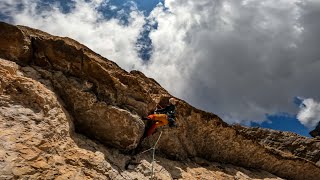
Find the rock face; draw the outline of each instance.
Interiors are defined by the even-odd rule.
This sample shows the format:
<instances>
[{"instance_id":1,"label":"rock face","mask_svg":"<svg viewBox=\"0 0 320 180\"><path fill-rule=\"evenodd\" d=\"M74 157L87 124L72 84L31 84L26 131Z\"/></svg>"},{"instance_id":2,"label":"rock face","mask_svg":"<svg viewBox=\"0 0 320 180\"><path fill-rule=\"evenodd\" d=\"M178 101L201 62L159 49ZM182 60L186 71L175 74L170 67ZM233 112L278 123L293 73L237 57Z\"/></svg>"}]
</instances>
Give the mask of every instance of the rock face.
<instances>
[{"instance_id":1,"label":"rock face","mask_svg":"<svg viewBox=\"0 0 320 180\"><path fill-rule=\"evenodd\" d=\"M116 178L117 174L113 176L111 165L102 159L102 153L85 152L80 148L77 147L75 142L70 138L73 131L73 127L71 118L61 104L55 94L39 82L26 78L24 73L20 67L14 63L0 59L0 72L1 76L0 97L0 155L0 179L9 179L26 178L35 179L41 177L45 179L65 179L69 177L82 178L86 174L94 173L94 171L99 171L103 174L111 170L108 174L110 178ZM85 164L85 168L73 167L79 163Z\"/></svg>"},{"instance_id":2,"label":"rock face","mask_svg":"<svg viewBox=\"0 0 320 180\"><path fill-rule=\"evenodd\" d=\"M150 156L144 154L137 156L138 162L128 170L124 169L125 162L132 157L123 153L136 148L140 142L143 149L151 148L160 131L164 132L157 148L163 157L172 158L180 161L174 162L162 158L161 162L156 163L156 177L160 179L181 178L231 179L270 178L307 179L320 179L320 167L315 164L319 161L319 153L296 153L303 151L296 150L294 145L284 144L288 141L281 141L281 136L275 137L267 143L261 143L266 136L262 136L246 133L243 129L230 126L222 121L218 116L199 110L180 100L177 106L177 120L178 128L162 127L156 134L143 140L141 139L145 126L141 118L152 112L158 103L164 107L171 95L156 82L137 71L127 72L123 70L114 63L104 58L72 39L53 36L41 31L21 26L14 26L0 22L0 83L0 178L6 179L17 178L35 178L44 177L45 179L60 178L91 179L148 179L150 175ZM295 143L306 144L308 138Z\"/></svg>"},{"instance_id":3,"label":"rock face","mask_svg":"<svg viewBox=\"0 0 320 180\"><path fill-rule=\"evenodd\" d=\"M304 137L291 132L285 132L268 129L256 128L251 128L240 126L234 126L237 130L252 139L256 139L261 145L274 148L298 156L313 162L320 166L320 139Z\"/></svg>"}]
</instances>

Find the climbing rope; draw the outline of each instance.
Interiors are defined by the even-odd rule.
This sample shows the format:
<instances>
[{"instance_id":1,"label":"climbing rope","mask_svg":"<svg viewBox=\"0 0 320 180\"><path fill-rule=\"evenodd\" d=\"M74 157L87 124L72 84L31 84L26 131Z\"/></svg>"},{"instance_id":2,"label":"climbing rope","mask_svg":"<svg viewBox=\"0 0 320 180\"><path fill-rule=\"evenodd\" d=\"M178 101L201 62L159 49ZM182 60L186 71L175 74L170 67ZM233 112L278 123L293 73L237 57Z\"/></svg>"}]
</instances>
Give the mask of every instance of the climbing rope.
<instances>
[{"instance_id":1,"label":"climbing rope","mask_svg":"<svg viewBox=\"0 0 320 180\"><path fill-rule=\"evenodd\" d=\"M155 155L155 152L156 146L161 137L162 133L162 131L161 131L159 136L157 140L152 149L153 149L152 160L151 164L152 162L151 172L151 180L153 180L154 174L154 165L155 157L154 159Z\"/></svg>"}]
</instances>

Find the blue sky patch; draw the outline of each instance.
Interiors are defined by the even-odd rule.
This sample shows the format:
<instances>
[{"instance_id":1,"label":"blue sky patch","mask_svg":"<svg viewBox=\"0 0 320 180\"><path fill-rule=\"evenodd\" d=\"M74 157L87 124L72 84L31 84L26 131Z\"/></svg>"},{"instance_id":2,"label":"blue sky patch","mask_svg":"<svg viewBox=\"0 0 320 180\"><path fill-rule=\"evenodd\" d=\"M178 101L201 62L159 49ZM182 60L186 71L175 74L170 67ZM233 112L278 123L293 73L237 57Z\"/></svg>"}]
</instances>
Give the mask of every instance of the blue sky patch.
<instances>
[{"instance_id":1,"label":"blue sky patch","mask_svg":"<svg viewBox=\"0 0 320 180\"><path fill-rule=\"evenodd\" d=\"M119 20L122 24L123 25L128 25L129 21L130 13L133 9L135 9L143 13L145 17L148 17L153 9L160 3L164 3L164 1L162 0L137 0L133 1L127 0L110 0L109 2L101 5L98 9L98 11L102 13L106 19L109 19L114 18ZM150 32L154 29L157 29L157 24L153 25L150 24L150 21L147 20L146 24L143 27L143 29L136 43L137 49L138 54L141 59L146 62L147 61L151 58L152 54L152 48L153 50L152 42L149 36Z\"/></svg>"},{"instance_id":2,"label":"blue sky patch","mask_svg":"<svg viewBox=\"0 0 320 180\"><path fill-rule=\"evenodd\" d=\"M37 10L42 11L50 10L51 9L53 5L59 5L57 6L62 13L67 14L65 13L70 13L73 8L74 8L75 4L75 2L74 1L66 0L41 0L37 5Z\"/></svg>"},{"instance_id":3,"label":"blue sky patch","mask_svg":"<svg viewBox=\"0 0 320 180\"><path fill-rule=\"evenodd\" d=\"M310 137L309 132L309 130L300 123L300 122L295 116L287 114L288 113L276 113L278 114L266 115L266 117L268 121L266 121L260 124L253 122L251 122L251 126L253 127L257 127L268 128L283 131L288 131L292 132L305 136Z\"/></svg>"},{"instance_id":4,"label":"blue sky patch","mask_svg":"<svg viewBox=\"0 0 320 180\"><path fill-rule=\"evenodd\" d=\"M5 10L1 10L0 13L0 19L1 21L10 22L8 23L12 22L12 18L9 11L8 13L6 10L6 8L3 9ZM11 7L10 9L15 9L15 11L19 11L18 12L22 10L23 10L24 7L22 3L18 3L15 7ZM4 3L2 6L7 7L11 6L11 5L5 2Z\"/></svg>"},{"instance_id":5,"label":"blue sky patch","mask_svg":"<svg viewBox=\"0 0 320 180\"><path fill-rule=\"evenodd\" d=\"M102 5L97 10L103 14L105 18L109 19L114 18L119 19L125 24L127 24L129 15L132 10L132 9L136 9L140 11L144 14L145 17L149 17L150 13L158 3L162 3L165 1L161 0L133 0L135 1L129 0L111 0L107 3L102 3Z\"/></svg>"},{"instance_id":6,"label":"blue sky patch","mask_svg":"<svg viewBox=\"0 0 320 180\"><path fill-rule=\"evenodd\" d=\"M151 58L152 54L153 46L152 47L152 42L149 36L150 32L155 29L157 29L158 25L157 23L151 24L153 23L149 23L151 22L147 20L147 23L144 25L143 30L140 35L140 36L137 41L136 46L137 44L137 50L139 54L139 57L145 62L146 62Z\"/></svg>"}]
</instances>

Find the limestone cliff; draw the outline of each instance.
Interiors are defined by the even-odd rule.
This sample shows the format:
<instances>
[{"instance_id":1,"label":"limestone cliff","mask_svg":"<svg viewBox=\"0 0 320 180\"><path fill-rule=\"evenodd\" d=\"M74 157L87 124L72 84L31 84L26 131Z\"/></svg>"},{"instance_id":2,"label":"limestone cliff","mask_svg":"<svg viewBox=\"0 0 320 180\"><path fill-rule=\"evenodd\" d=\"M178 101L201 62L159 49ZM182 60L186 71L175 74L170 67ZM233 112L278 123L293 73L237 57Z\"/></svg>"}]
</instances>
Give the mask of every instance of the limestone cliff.
<instances>
[{"instance_id":1,"label":"limestone cliff","mask_svg":"<svg viewBox=\"0 0 320 180\"><path fill-rule=\"evenodd\" d=\"M320 166L320 139L316 138L309 138L302 136L296 134L291 132L286 132L268 129L258 128L251 128L240 126L234 126L239 132L243 133L244 136L248 136L248 138L254 139L258 141L261 145L274 148L280 150L308 160L313 162Z\"/></svg>"},{"instance_id":2,"label":"limestone cliff","mask_svg":"<svg viewBox=\"0 0 320 180\"><path fill-rule=\"evenodd\" d=\"M41 31L31 28L0 23L0 164L0 179L38 178L49 179L150 179L150 165L151 157L147 154L139 154L135 156L135 161L128 171L124 169L126 161L133 158L127 152L134 149L141 143L142 150L150 148L158 136L160 131L164 132L157 148L156 178L161 179L181 178L186 179L259 179L266 178L275 179L279 177L290 179L320 179L320 167L315 164L319 161L319 153L310 153L306 156L291 150L286 150L296 147L288 145L280 148L272 143L260 143L264 137L258 138L245 132L240 128L232 127L225 123L216 115L196 109L182 100L177 105L177 120L178 128L163 127L156 134L141 141L145 125L141 118L152 112L158 102L162 105L172 96L154 80L147 77L138 71L126 72L111 61L95 53L83 45L71 39L53 36Z\"/></svg>"}]
</instances>

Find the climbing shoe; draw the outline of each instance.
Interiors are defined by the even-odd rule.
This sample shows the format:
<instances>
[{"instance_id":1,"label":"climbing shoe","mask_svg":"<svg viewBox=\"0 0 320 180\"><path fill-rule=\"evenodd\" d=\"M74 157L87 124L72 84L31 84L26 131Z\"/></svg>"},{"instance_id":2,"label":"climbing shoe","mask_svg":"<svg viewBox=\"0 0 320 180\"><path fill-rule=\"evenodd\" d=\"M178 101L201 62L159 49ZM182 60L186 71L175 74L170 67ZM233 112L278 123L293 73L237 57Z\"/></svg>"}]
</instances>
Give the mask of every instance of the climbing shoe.
<instances>
[{"instance_id":1,"label":"climbing shoe","mask_svg":"<svg viewBox=\"0 0 320 180\"><path fill-rule=\"evenodd\" d=\"M177 127L177 125L175 121L170 121L169 123L169 127Z\"/></svg>"}]
</instances>

